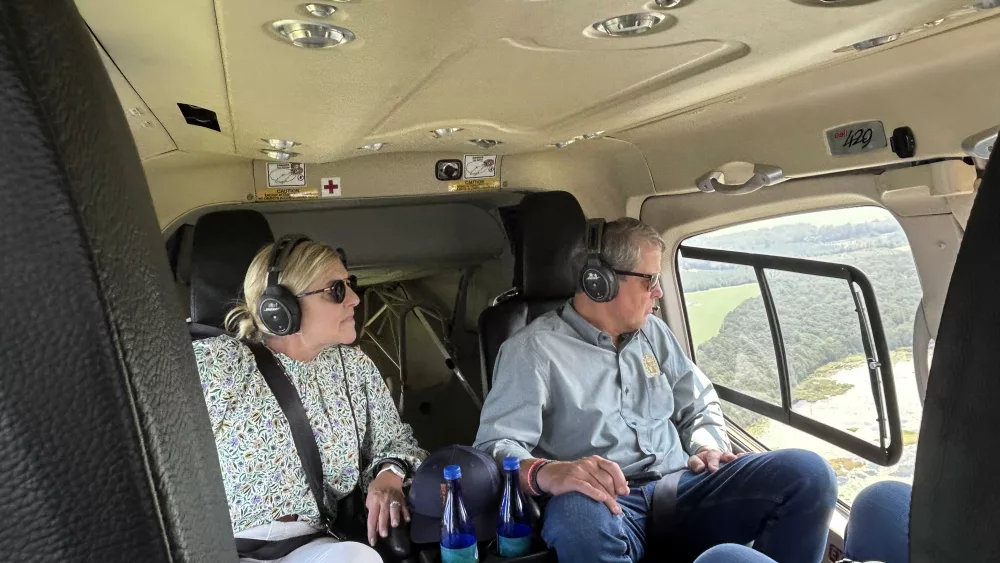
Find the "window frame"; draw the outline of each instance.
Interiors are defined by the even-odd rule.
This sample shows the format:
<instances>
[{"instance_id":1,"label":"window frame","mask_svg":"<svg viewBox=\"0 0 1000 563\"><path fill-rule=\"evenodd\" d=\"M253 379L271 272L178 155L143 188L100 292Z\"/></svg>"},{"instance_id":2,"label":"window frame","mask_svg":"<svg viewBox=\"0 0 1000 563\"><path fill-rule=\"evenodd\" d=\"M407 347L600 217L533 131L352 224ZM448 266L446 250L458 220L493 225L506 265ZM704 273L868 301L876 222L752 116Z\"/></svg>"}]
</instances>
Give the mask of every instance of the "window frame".
<instances>
[{"instance_id":1,"label":"window frame","mask_svg":"<svg viewBox=\"0 0 1000 563\"><path fill-rule=\"evenodd\" d=\"M754 268L767 316L774 349L782 404L776 405L714 382L714 386L721 399L814 436L878 465L889 466L896 464L902 456L902 430L891 360L873 287L862 271L853 266L838 263L753 253L702 248L680 244L675 254L676 281L680 290L685 324L691 343L692 360L696 361L679 260L683 258L746 266ZM854 299L880 428L880 445L874 445L846 432L797 413L791 407L791 388L787 357L776 308L764 270L773 270L845 280ZM855 287L861 292L860 298Z\"/></svg>"}]
</instances>

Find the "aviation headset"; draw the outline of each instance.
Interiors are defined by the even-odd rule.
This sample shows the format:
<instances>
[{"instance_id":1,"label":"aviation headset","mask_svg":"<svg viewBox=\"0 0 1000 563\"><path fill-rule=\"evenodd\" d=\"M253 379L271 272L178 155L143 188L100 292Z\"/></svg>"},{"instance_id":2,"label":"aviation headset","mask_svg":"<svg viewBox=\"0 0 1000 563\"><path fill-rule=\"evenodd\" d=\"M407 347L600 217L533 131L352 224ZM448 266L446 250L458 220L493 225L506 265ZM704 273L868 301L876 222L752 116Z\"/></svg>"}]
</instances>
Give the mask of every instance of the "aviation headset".
<instances>
[{"instance_id":1,"label":"aviation headset","mask_svg":"<svg viewBox=\"0 0 1000 563\"><path fill-rule=\"evenodd\" d=\"M617 275L601 256L603 248L603 237L605 225L605 219L595 219L588 222L586 237L587 258L580 274L580 285L587 296L595 302L604 303L615 299L619 290L619 283Z\"/></svg>"},{"instance_id":2,"label":"aviation headset","mask_svg":"<svg viewBox=\"0 0 1000 563\"><path fill-rule=\"evenodd\" d=\"M274 243L268 267L267 285L258 305L258 316L268 332L278 336L293 334L299 331L301 320L301 309L298 297L287 287L278 283L279 275L285 268L291 254L299 244L312 240L301 233L284 236ZM348 260L342 248L334 249L346 269Z\"/></svg>"}]
</instances>

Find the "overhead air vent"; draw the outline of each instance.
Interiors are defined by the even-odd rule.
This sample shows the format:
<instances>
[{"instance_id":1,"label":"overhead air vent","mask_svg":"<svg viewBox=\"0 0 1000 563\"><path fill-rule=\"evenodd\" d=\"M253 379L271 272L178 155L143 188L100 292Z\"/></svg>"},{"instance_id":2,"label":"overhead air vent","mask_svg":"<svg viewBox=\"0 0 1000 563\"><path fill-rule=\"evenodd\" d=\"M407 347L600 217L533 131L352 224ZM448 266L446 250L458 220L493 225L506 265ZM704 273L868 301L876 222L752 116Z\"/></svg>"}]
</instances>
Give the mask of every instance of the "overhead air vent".
<instances>
[{"instance_id":1,"label":"overhead air vent","mask_svg":"<svg viewBox=\"0 0 1000 563\"><path fill-rule=\"evenodd\" d=\"M216 131L221 133L221 128L215 112L211 110L188 104L178 103L178 106L186 122L190 125L202 127Z\"/></svg>"},{"instance_id":2,"label":"overhead air vent","mask_svg":"<svg viewBox=\"0 0 1000 563\"><path fill-rule=\"evenodd\" d=\"M335 47L349 43L355 39L354 33L347 29L325 23L289 20L280 20L271 24L271 28L277 37L297 47L314 49Z\"/></svg>"},{"instance_id":3,"label":"overhead air vent","mask_svg":"<svg viewBox=\"0 0 1000 563\"><path fill-rule=\"evenodd\" d=\"M666 16L653 12L645 13L637 13L618 16L594 23L591 28L600 36L613 37L631 37L649 33L668 20Z\"/></svg>"},{"instance_id":4,"label":"overhead air vent","mask_svg":"<svg viewBox=\"0 0 1000 563\"><path fill-rule=\"evenodd\" d=\"M330 4L318 3L310 3L303 6L304 8L310 15L317 17L326 18L334 14L337 10L336 6Z\"/></svg>"},{"instance_id":5,"label":"overhead air vent","mask_svg":"<svg viewBox=\"0 0 1000 563\"><path fill-rule=\"evenodd\" d=\"M502 142L498 140L488 139L470 139L469 142L477 146L482 149L487 150L502 144Z\"/></svg>"}]
</instances>

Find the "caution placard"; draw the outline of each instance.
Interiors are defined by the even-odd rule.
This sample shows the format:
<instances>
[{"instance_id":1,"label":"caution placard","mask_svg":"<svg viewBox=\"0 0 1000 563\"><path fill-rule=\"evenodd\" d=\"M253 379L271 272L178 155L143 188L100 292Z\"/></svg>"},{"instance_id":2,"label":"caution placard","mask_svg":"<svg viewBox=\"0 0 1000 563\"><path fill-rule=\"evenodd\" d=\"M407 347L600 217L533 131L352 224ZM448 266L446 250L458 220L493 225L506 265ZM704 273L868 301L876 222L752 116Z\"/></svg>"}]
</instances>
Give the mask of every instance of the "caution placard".
<instances>
[{"instance_id":1,"label":"caution placard","mask_svg":"<svg viewBox=\"0 0 1000 563\"><path fill-rule=\"evenodd\" d=\"M477 191L484 190L499 189L501 184L499 178L485 178L481 179L468 179L449 183L449 192L454 192Z\"/></svg>"},{"instance_id":2,"label":"caution placard","mask_svg":"<svg viewBox=\"0 0 1000 563\"><path fill-rule=\"evenodd\" d=\"M257 201L280 201L309 199L317 199L321 196L318 188L256 188L256 197Z\"/></svg>"}]
</instances>

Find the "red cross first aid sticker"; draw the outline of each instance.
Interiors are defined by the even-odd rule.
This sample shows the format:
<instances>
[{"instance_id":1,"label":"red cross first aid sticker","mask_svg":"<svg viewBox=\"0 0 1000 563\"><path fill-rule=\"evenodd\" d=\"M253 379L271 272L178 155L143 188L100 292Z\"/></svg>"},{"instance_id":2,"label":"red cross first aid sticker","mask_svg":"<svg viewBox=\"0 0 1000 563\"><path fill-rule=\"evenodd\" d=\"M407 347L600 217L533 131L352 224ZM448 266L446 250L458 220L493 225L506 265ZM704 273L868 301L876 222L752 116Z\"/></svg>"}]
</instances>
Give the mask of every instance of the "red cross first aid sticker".
<instances>
[{"instance_id":1,"label":"red cross first aid sticker","mask_svg":"<svg viewBox=\"0 0 1000 563\"><path fill-rule=\"evenodd\" d=\"M341 179L337 176L332 178L321 178L320 193L322 198L331 197L341 197Z\"/></svg>"}]
</instances>

